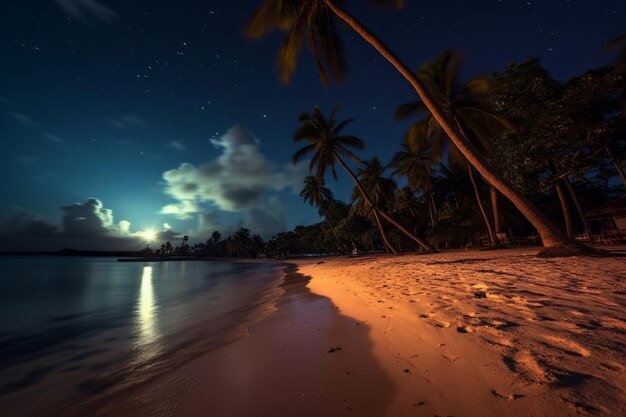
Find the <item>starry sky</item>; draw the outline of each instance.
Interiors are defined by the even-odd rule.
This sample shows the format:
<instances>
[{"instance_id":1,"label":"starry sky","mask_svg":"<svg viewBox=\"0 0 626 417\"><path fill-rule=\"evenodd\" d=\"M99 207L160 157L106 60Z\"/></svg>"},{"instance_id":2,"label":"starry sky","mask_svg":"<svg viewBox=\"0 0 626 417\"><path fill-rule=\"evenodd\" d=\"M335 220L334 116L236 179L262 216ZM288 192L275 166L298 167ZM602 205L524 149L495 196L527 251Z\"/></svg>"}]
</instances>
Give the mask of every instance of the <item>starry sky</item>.
<instances>
[{"instance_id":1,"label":"starry sky","mask_svg":"<svg viewBox=\"0 0 626 417\"><path fill-rule=\"evenodd\" d=\"M376 156L387 162L396 150L407 124L392 120L395 107L413 97L407 83L355 34L341 26L349 66L347 80L340 85L322 86L309 55L305 51L291 85L284 86L276 78L274 57L283 37L280 33L253 42L244 35L245 23L262 0L217 1L105 0L5 0L0 6L0 193L0 250L54 250L70 246L79 249L138 248L145 229L158 230L160 239L176 240L182 233L203 241L216 229L226 235L242 225L267 238L281 230L318 221L317 213L297 197L307 164L292 165L289 159L298 146L291 141L299 113L318 105L327 111L336 103L341 103L340 117L356 119L350 131L366 142L361 158ZM415 69L449 47L463 52L465 77L499 70L509 63L537 55L556 78L564 80L592 67L610 63L615 56L601 48L606 41L625 32L626 0L472 0L408 1L403 11L376 8L363 1L349 0L345 6ZM338 198L348 201L351 185L345 177L336 182L326 179Z\"/></svg>"}]
</instances>

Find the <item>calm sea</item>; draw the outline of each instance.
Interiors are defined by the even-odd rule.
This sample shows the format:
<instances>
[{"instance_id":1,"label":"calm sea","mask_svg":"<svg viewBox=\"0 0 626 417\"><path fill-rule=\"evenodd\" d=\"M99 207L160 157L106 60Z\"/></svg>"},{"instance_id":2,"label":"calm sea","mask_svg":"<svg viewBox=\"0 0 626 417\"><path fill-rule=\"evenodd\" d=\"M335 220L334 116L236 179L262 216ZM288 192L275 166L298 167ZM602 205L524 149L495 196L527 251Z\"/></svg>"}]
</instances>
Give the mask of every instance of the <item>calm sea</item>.
<instances>
[{"instance_id":1,"label":"calm sea","mask_svg":"<svg viewBox=\"0 0 626 417\"><path fill-rule=\"evenodd\" d=\"M220 347L244 335L250 323L270 313L281 291L278 286L282 279L282 271L278 265L247 264L203 261L179 261L156 263L129 262L123 263L111 258L25 257L0 257L0 409L2 416L55 415L93 397L122 393L163 374L206 352Z\"/></svg>"}]
</instances>

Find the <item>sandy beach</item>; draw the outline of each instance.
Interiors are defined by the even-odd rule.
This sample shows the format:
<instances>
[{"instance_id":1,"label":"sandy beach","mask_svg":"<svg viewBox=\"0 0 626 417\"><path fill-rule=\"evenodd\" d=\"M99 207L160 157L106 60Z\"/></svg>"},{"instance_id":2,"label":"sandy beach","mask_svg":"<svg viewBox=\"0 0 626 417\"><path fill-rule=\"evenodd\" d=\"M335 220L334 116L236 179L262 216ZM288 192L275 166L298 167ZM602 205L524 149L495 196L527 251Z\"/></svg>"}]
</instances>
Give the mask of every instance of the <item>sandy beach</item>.
<instances>
[{"instance_id":1,"label":"sandy beach","mask_svg":"<svg viewBox=\"0 0 626 417\"><path fill-rule=\"evenodd\" d=\"M99 415L132 415L213 416L217 417L254 416L531 416L626 415L624 351L626 347L626 291L624 283L625 258L564 258L547 260L535 258L536 248L487 251L461 251L430 255L340 257L300 260L285 267L286 280L274 313L251 326L246 337L203 356L138 390L129 402L111 403Z\"/></svg>"},{"instance_id":2,"label":"sandy beach","mask_svg":"<svg viewBox=\"0 0 626 417\"><path fill-rule=\"evenodd\" d=\"M192 362L176 374L195 375L193 386L176 398L170 411L177 416L286 416L290 415L313 416L535 416L624 415L626 411L624 350L626 346L626 324L624 276L626 259L567 258L548 260L535 258L533 248L474 252L460 251L434 255L387 256L300 260L295 268L286 268L290 278L274 314L253 326L248 337Z\"/></svg>"}]
</instances>

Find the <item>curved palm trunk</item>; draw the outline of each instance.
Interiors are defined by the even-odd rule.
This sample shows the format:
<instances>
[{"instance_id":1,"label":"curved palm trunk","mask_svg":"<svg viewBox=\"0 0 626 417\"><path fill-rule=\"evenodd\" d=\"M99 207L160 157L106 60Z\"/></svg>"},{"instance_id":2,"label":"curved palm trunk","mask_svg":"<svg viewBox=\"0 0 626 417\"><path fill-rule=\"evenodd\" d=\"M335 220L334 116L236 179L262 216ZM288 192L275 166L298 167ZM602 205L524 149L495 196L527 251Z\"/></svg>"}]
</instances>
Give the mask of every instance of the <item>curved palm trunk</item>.
<instances>
[{"instance_id":1,"label":"curved palm trunk","mask_svg":"<svg viewBox=\"0 0 626 417\"><path fill-rule=\"evenodd\" d=\"M501 223L499 209L498 198L496 189L492 186L490 186L490 194L493 214L494 220L494 231L496 234L496 236L501 233Z\"/></svg>"},{"instance_id":2,"label":"curved palm trunk","mask_svg":"<svg viewBox=\"0 0 626 417\"><path fill-rule=\"evenodd\" d=\"M557 182L555 186L559 200L561 205L565 223L567 236L572 238L574 234L573 224L570 211L569 206L566 199L565 194L560 184Z\"/></svg>"},{"instance_id":3,"label":"curved palm trunk","mask_svg":"<svg viewBox=\"0 0 626 417\"><path fill-rule=\"evenodd\" d=\"M343 247L343 249L347 252L349 252L349 250L345 244L342 244L336 232L335 227L332 222L330 218L326 209L322 203L320 206L328 223L329 228L334 237L338 244L339 248Z\"/></svg>"},{"instance_id":4,"label":"curved palm trunk","mask_svg":"<svg viewBox=\"0 0 626 417\"><path fill-rule=\"evenodd\" d=\"M340 7L332 0L324 0L330 9L343 21L371 45L396 68L399 73L408 81L451 140L459 150L489 184L493 186L514 204L535 228L541 237L544 246L548 247L572 243L533 203L515 189L490 167L486 160L480 154L470 141L463 137L454 123L451 116L434 98L427 88L401 60L377 37L352 16Z\"/></svg>"},{"instance_id":5,"label":"curved palm trunk","mask_svg":"<svg viewBox=\"0 0 626 417\"><path fill-rule=\"evenodd\" d=\"M479 190L473 173L473 169L468 160L466 160L469 176L473 186L476 199L485 224L486 226L490 242L490 246L497 246L497 241L491 223L481 200Z\"/></svg>"},{"instance_id":6,"label":"curved palm trunk","mask_svg":"<svg viewBox=\"0 0 626 417\"><path fill-rule=\"evenodd\" d=\"M387 237L381 222L380 219L379 215L376 208L372 207L371 209L375 219L378 228L384 243L385 247L387 250L387 252L391 251L396 256L398 252L396 250L389 241Z\"/></svg>"},{"instance_id":7,"label":"curved palm trunk","mask_svg":"<svg viewBox=\"0 0 626 417\"><path fill-rule=\"evenodd\" d=\"M573 186L566 176L563 180L571 196L580 218L583 224L585 232L587 235L587 237L591 236L591 228L589 223L585 216L577 193Z\"/></svg>"},{"instance_id":8,"label":"curved palm trunk","mask_svg":"<svg viewBox=\"0 0 626 417\"><path fill-rule=\"evenodd\" d=\"M431 227L434 227L436 222L435 218L437 214L436 206L434 200L432 191L428 191L427 194L427 203L429 207L429 211L431 223Z\"/></svg>"},{"instance_id":9,"label":"curved palm trunk","mask_svg":"<svg viewBox=\"0 0 626 417\"><path fill-rule=\"evenodd\" d=\"M614 158L608 147L605 146L605 150L611 161L614 167L622 181L625 187L626 187L626 175L623 170L618 163Z\"/></svg>"},{"instance_id":10,"label":"curved palm trunk","mask_svg":"<svg viewBox=\"0 0 626 417\"><path fill-rule=\"evenodd\" d=\"M370 198L367 193L363 188L359 180L342 159L333 151L332 152L333 156L347 173L351 178L359 190L367 204L390 223L396 227L406 235L420 245L426 252L431 252L434 250L424 241L416 236L386 213L383 211L377 209Z\"/></svg>"}]
</instances>

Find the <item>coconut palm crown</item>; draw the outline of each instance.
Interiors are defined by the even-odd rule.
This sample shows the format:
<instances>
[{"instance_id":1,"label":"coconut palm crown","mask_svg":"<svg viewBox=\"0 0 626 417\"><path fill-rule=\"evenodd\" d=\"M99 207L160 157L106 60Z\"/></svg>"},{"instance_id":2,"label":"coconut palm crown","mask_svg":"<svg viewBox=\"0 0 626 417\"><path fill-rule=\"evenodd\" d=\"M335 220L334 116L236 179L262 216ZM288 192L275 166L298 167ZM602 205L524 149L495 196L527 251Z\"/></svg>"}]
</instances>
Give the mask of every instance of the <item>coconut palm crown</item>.
<instances>
[{"instance_id":1,"label":"coconut palm crown","mask_svg":"<svg viewBox=\"0 0 626 417\"><path fill-rule=\"evenodd\" d=\"M346 157L358 163L360 159L348 148L363 149L364 145L363 140L351 135L341 135L342 130L354 119L349 119L336 123L336 114L338 106L334 107L328 119L323 114L317 105L312 112L303 112L299 118L300 126L294 134L293 138L295 142L304 141L309 143L292 155L292 159L294 163L313 153L309 166L309 172L315 172L316 176L323 178L329 168L335 180L337 175L335 168L335 163L338 157Z\"/></svg>"}]
</instances>

